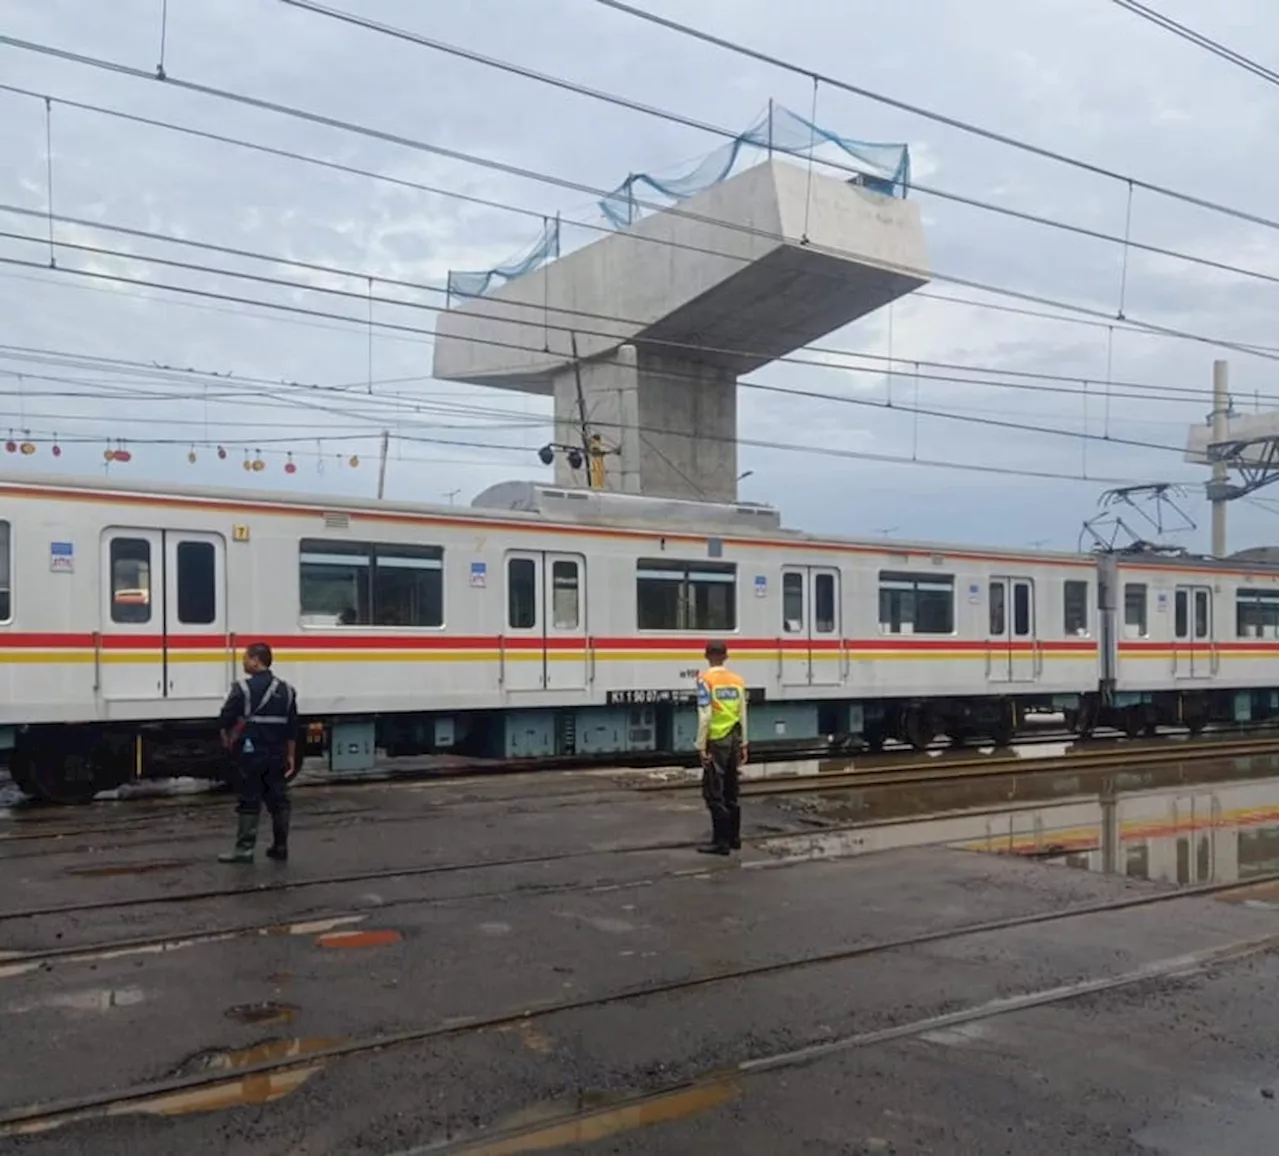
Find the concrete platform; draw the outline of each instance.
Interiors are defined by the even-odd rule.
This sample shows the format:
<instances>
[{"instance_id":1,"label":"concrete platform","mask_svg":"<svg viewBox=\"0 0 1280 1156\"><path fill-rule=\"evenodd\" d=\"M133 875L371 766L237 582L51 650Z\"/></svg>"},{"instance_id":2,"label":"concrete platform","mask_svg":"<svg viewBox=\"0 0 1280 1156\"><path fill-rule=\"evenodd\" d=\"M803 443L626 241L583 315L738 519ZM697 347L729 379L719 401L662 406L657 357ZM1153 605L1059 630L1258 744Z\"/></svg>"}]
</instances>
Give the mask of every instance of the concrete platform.
<instances>
[{"instance_id":1,"label":"concrete platform","mask_svg":"<svg viewBox=\"0 0 1280 1156\"><path fill-rule=\"evenodd\" d=\"M288 1153L745 1152L1148 1153L1269 1152L1275 1136L1276 1000L1274 895L1264 891L1232 904L1207 896L1064 916L1071 907L1164 895L1158 884L933 846L832 860L789 859L779 844L823 821L784 798L747 801L747 848L733 861L692 854L705 822L697 799L551 775L542 783L386 784L298 793L294 862L226 868L208 862L229 834L228 808L193 804L151 809L143 822L118 809L92 820L115 829L89 834L93 810L0 829L0 1034L11 1062L0 1065L0 1121L26 1105L77 1100L83 1118L0 1142L0 1152L125 1154ZM188 1085L213 1073L226 1078L213 1089ZM259 1069L292 1058L289 1071Z\"/></svg>"}]
</instances>

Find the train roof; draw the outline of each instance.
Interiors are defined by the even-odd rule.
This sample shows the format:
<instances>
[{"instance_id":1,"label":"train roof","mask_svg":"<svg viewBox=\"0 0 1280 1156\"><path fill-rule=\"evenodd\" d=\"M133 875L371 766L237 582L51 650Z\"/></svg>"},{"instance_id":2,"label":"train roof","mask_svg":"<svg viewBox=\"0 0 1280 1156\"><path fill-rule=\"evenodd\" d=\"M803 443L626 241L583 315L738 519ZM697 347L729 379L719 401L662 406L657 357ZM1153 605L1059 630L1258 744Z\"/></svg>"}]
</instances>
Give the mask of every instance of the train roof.
<instances>
[{"instance_id":1,"label":"train roof","mask_svg":"<svg viewBox=\"0 0 1280 1156\"><path fill-rule=\"evenodd\" d=\"M670 538L756 539L794 545L812 544L838 548L842 546L883 555L962 555L1082 564L1096 560L1097 555L1066 551L1018 549L926 541L814 534L783 528L776 507L757 503L695 502L575 489L536 482L504 482L483 491L469 507L323 494L287 492L0 470L0 489L12 492L58 491L70 494L129 497L228 506L243 510L260 507L315 513L340 513L463 523L517 523L655 534ZM1208 566L1244 572L1274 572L1276 567L1247 561L1129 555L1122 558L1122 564Z\"/></svg>"}]
</instances>

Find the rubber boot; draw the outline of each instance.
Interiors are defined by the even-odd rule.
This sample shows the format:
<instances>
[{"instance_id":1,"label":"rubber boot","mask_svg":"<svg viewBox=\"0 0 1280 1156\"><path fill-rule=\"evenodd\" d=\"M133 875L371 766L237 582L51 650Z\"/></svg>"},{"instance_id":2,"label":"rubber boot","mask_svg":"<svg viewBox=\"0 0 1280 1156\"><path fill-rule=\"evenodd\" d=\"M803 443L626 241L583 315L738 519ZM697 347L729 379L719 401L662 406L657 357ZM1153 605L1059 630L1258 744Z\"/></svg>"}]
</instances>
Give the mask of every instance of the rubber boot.
<instances>
[{"instance_id":1,"label":"rubber boot","mask_svg":"<svg viewBox=\"0 0 1280 1156\"><path fill-rule=\"evenodd\" d=\"M730 854L729 836L724 818L716 812L712 812L712 839L710 843L698 846L697 851L703 854L726 856Z\"/></svg>"},{"instance_id":2,"label":"rubber boot","mask_svg":"<svg viewBox=\"0 0 1280 1156\"><path fill-rule=\"evenodd\" d=\"M741 839L740 835L741 825L741 810L736 804L730 808L728 831L730 848L735 851L741 849Z\"/></svg>"},{"instance_id":3,"label":"rubber boot","mask_svg":"<svg viewBox=\"0 0 1280 1156\"><path fill-rule=\"evenodd\" d=\"M265 853L268 858L281 862L288 861L288 849L289 815L285 813L276 813L272 817L273 842Z\"/></svg>"},{"instance_id":4,"label":"rubber boot","mask_svg":"<svg viewBox=\"0 0 1280 1156\"><path fill-rule=\"evenodd\" d=\"M239 814L238 818L237 833L233 850L219 854L218 861L225 863L253 863L259 818L255 815Z\"/></svg>"}]
</instances>

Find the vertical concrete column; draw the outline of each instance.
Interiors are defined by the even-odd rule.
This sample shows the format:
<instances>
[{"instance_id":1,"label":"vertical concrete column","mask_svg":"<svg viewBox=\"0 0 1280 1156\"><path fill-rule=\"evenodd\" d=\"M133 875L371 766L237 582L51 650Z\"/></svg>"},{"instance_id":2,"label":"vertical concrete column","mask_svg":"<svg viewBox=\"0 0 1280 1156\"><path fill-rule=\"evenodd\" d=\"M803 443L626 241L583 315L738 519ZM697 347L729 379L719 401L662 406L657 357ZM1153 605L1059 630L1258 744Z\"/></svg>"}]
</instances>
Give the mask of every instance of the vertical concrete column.
<instances>
[{"instance_id":1,"label":"vertical concrete column","mask_svg":"<svg viewBox=\"0 0 1280 1156\"><path fill-rule=\"evenodd\" d=\"M599 435L607 445L617 451L605 457L605 490L637 494L642 492L641 466L642 456L638 430L639 414L637 353L633 345L623 345L606 357L581 361L576 371L572 365L556 374L553 387L554 399L555 442L581 448L583 443L583 417L591 432ZM586 468L571 470L565 454L556 455L555 484L566 486L587 486Z\"/></svg>"}]
</instances>

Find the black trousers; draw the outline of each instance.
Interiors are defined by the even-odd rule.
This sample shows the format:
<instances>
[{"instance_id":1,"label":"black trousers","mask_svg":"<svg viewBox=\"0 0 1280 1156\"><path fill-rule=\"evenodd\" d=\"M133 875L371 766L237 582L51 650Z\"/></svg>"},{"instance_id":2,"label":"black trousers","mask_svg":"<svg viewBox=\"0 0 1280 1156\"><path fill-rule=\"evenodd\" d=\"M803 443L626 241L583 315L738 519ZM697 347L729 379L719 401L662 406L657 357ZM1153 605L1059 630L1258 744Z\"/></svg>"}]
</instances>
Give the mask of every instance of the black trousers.
<instances>
[{"instance_id":1,"label":"black trousers","mask_svg":"<svg viewBox=\"0 0 1280 1156\"><path fill-rule=\"evenodd\" d=\"M739 766L741 751L740 733L736 730L720 740L710 740L707 747L709 758L703 769L702 794L711 816L714 843L727 846L740 839Z\"/></svg>"},{"instance_id":2,"label":"black trousers","mask_svg":"<svg viewBox=\"0 0 1280 1156\"><path fill-rule=\"evenodd\" d=\"M238 779L238 796L236 810L238 814L258 816L264 803L274 821L287 823L291 808L286 779L286 755L283 750L278 752L268 751L256 751L247 754L241 753L237 759Z\"/></svg>"}]
</instances>

